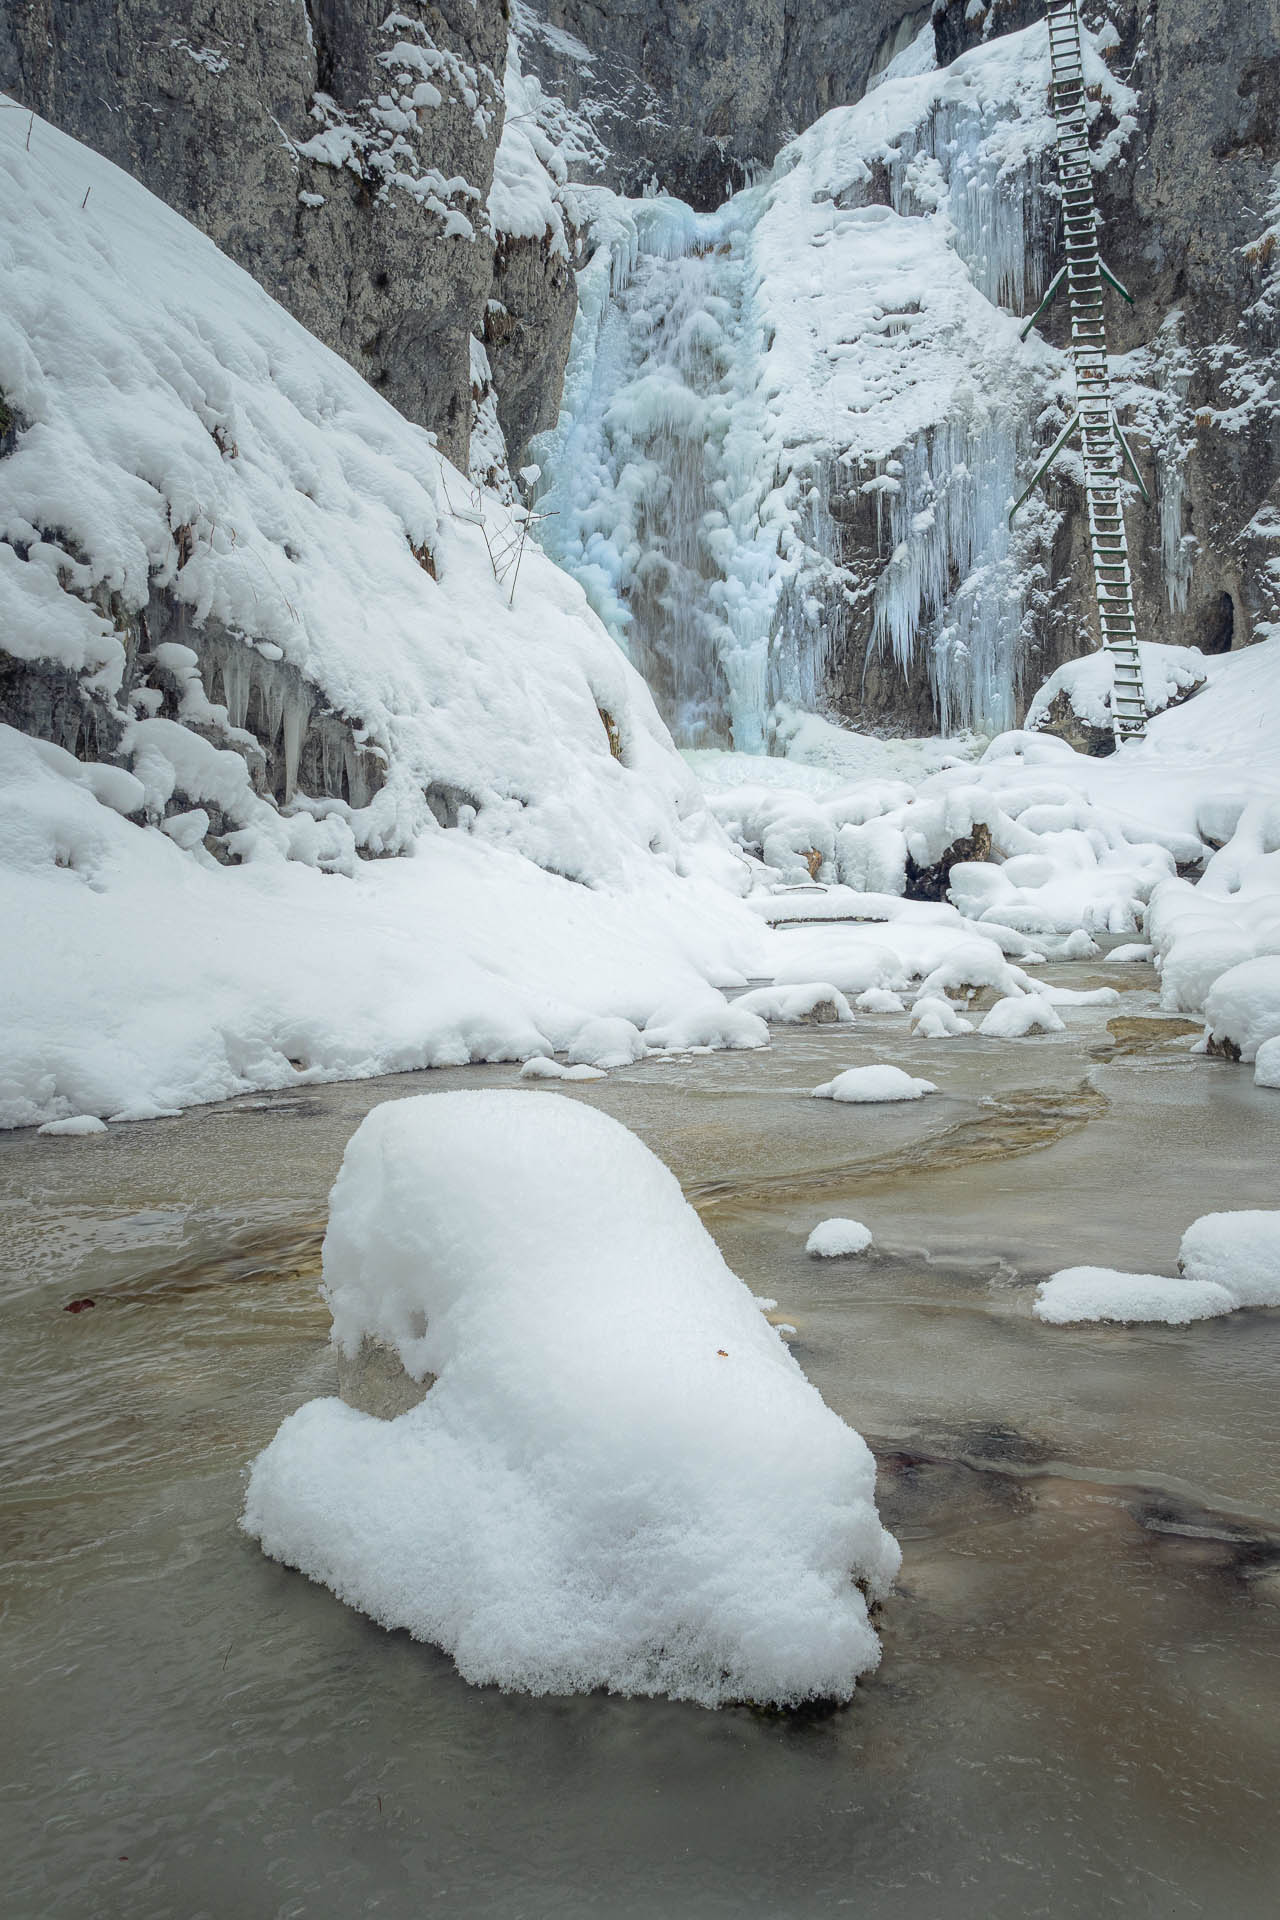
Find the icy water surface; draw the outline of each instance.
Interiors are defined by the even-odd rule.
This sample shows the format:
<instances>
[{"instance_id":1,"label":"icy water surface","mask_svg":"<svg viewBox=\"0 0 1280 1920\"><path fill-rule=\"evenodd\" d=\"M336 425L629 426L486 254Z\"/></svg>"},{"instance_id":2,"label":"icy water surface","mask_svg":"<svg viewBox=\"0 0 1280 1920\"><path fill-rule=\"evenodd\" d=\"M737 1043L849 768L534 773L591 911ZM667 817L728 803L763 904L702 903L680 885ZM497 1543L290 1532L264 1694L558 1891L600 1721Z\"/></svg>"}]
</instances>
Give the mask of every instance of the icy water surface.
<instances>
[{"instance_id":1,"label":"icy water surface","mask_svg":"<svg viewBox=\"0 0 1280 1920\"><path fill-rule=\"evenodd\" d=\"M1058 1265L1088 1261L1170 1271L1184 1226L1214 1206L1276 1205L1280 1097L1253 1089L1247 1071L1193 1057L1140 994L1115 1010L1066 1013L1070 1033L1011 1043L912 1041L902 1019L864 1019L855 1033L778 1030L771 1053L659 1060L573 1091L630 1124L671 1163L738 1272L796 1327L795 1351L829 1401L873 1440L881 1460L881 1507L906 1549L900 1588L883 1614L884 1665L846 1710L782 1716L603 1698L535 1700L468 1688L440 1653L378 1629L262 1554L236 1530L245 1466L290 1408L335 1384L316 1284L326 1193L350 1133L371 1104L425 1090L515 1083L509 1067L445 1072L247 1100L85 1140L0 1140L3 1741L0 1817L5 1915L238 1920L419 1915L646 1920L803 1920L835 1912L897 1920L1080 1915L1273 1916L1280 1868L1280 1454L1275 1389L1280 1313L1250 1313L1184 1330L1048 1330L1029 1317L1034 1281ZM806 1096L836 1069L881 1058L938 1081L941 1096L906 1107L839 1107ZM812 1262L802 1249L813 1223L838 1212L867 1221L878 1247L857 1262ZM1145 968L1053 970L1064 983L1150 985Z\"/></svg>"}]
</instances>

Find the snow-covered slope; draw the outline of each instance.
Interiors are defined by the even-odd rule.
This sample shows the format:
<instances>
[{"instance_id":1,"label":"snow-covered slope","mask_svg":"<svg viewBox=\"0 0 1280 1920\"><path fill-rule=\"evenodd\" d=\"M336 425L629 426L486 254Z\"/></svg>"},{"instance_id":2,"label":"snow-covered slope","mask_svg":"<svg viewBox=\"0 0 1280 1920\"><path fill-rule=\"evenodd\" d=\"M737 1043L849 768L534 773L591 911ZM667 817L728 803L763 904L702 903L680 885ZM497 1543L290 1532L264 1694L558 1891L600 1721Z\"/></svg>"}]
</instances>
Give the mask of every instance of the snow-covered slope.
<instances>
[{"instance_id":1,"label":"snow-covered slope","mask_svg":"<svg viewBox=\"0 0 1280 1920\"><path fill-rule=\"evenodd\" d=\"M0 111L0 663L5 714L25 730L0 732L0 887L8 957L0 1124L22 1124L76 1112L139 1114L298 1078L542 1051L598 1013L644 1020L662 1004L737 977L755 928L718 880L742 876L642 684L587 607L582 591L530 544L514 587L490 563L514 530L507 509L473 493L430 443L193 229L121 172L38 119ZM408 861L357 858L413 850Z\"/></svg>"}]
</instances>

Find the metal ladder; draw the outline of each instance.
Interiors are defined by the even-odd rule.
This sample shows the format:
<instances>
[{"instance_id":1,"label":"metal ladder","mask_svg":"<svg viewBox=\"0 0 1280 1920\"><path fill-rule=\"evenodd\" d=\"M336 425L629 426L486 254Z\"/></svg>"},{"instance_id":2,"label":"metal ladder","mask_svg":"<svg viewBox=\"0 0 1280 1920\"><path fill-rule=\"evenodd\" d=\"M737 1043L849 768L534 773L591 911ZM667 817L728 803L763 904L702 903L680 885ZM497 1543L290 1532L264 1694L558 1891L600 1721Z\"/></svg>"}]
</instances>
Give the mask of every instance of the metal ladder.
<instances>
[{"instance_id":1,"label":"metal ladder","mask_svg":"<svg viewBox=\"0 0 1280 1920\"><path fill-rule=\"evenodd\" d=\"M1146 500L1150 500L1138 466L1116 417L1109 372L1103 300L1104 280L1132 304L1132 297L1100 258L1077 0L1048 0L1047 19L1051 58L1051 107L1057 128L1057 154L1067 258L1023 332L1025 338L1065 282L1071 309L1071 347L1076 376L1077 412L1010 514L1010 522L1060 453L1077 434L1081 436L1092 555L1102 643L1113 659L1112 724L1116 744L1146 735L1146 709L1121 486L1122 463L1128 464Z\"/></svg>"}]
</instances>

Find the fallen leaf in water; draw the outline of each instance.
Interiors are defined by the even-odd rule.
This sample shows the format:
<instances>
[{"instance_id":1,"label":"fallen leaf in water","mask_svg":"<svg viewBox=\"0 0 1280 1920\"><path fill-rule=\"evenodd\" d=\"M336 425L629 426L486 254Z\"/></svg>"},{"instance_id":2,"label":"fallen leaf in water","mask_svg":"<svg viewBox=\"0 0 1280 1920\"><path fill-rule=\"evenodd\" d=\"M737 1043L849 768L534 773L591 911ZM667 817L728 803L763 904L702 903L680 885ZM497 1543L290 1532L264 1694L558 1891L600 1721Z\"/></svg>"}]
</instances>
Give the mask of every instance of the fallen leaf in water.
<instances>
[{"instance_id":1,"label":"fallen leaf in water","mask_svg":"<svg viewBox=\"0 0 1280 1920\"><path fill-rule=\"evenodd\" d=\"M94 1307L95 1301L91 1298L75 1300L67 1304L64 1310L68 1312L77 1314L83 1311Z\"/></svg>"}]
</instances>

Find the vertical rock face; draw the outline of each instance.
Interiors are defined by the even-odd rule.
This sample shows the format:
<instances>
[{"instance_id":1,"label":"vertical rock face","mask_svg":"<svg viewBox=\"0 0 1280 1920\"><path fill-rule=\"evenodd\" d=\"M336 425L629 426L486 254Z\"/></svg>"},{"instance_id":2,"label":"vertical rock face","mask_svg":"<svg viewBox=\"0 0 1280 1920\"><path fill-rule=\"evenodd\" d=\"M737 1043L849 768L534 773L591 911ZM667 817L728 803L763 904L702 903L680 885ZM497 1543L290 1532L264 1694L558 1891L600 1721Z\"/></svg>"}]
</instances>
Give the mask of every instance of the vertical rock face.
<instances>
[{"instance_id":1,"label":"vertical rock face","mask_svg":"<svg viewBox=\"0 0 1280 1920\"><path fill-rule=\"evenodd\" d=\"M410 418L437 431L445 453L465 466L470 422L469 335L481 325L492 274L493 245L485 209L502 121L501 78L507 43L507 0L404 0L393 10L376 0L187 0L160 11L143 0L10 0L0 11L0 87L122 166L205 231L322 340L339 352Z\"/></svg>"},{"instance_id":2,"label":"vertical rock face","mask_svg":"<svg viewBox=\"0 0 1280 1920\"><path fill-rule=\"evenodd\" d=\"M881 50L906 18L924 24L930 0L859 0L857 5L805 0L738 0L715 8L685 0L545 0L549 35L521 10L522 56L548 89L575 109L586 106L609 155L604 178L621 191L638 194L655 179L664 190L705 211L744 183L752 167L768 165L788 139L829 109L861 97Z\"/></svg>"}]
</instances>

